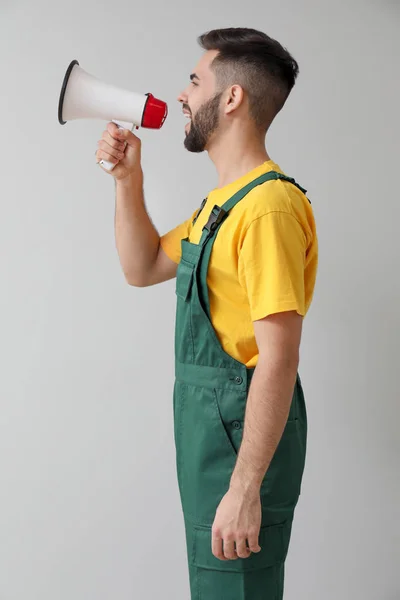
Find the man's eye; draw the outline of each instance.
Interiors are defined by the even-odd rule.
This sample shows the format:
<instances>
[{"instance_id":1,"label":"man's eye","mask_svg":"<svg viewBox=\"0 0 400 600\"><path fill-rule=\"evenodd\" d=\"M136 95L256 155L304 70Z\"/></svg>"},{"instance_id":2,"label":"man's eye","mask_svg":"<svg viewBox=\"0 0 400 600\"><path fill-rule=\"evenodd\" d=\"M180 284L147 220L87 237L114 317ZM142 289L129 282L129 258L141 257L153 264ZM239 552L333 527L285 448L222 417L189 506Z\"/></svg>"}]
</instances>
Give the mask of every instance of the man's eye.
<instances>
[{"instance_id":1,"label":"man's eye","mask_svg":"<svg viewBox=\"0 0 400 600\"><path fill-rule=\"evenodd\" d=\"M191 81L191 84L195 86L199 85L193 81Z\"/></svg>"}]
</instances>

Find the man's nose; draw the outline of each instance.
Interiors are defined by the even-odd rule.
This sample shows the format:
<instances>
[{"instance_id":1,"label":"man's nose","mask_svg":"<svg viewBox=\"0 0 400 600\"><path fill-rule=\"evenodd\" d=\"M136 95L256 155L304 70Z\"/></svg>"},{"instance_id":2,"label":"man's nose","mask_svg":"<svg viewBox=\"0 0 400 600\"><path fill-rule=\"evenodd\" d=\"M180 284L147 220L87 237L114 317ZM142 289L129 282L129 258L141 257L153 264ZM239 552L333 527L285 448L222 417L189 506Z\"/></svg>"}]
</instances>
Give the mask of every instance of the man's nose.
<instances>
[{"instance_id":1,"label":"man's nose","mask_svg":"<svg viewBox=\"0 0 400 600\"><path fill-rule=\"evenodd\" d=\"M181 91L177 98L177 101L181 103L186 103L187 105L187 93L186 95L185 91Z\"/></svg>"}]
</instances>

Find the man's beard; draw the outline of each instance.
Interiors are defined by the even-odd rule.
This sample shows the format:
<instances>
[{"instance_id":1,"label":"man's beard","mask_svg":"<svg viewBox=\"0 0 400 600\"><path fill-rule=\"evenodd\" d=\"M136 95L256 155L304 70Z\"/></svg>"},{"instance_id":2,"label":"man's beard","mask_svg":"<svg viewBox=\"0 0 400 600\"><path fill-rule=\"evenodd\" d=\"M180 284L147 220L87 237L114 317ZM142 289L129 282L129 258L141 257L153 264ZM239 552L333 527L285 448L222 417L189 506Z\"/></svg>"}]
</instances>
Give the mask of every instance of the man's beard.
<instances>
[{"instance_id":1,"label":"man's beard","mask_svg":"<svg viewBox=\"0 0 400 600\"><path fill-rule=\"evenodd\" d=\"M191 121L189 130L184 141L184 146L188 151L198 153L203 152L213 132L217 129L219 122L219 106L222 93L217 93L214 97L207 101L200 107L195 116Z\"/></svg>"}]
</instances>

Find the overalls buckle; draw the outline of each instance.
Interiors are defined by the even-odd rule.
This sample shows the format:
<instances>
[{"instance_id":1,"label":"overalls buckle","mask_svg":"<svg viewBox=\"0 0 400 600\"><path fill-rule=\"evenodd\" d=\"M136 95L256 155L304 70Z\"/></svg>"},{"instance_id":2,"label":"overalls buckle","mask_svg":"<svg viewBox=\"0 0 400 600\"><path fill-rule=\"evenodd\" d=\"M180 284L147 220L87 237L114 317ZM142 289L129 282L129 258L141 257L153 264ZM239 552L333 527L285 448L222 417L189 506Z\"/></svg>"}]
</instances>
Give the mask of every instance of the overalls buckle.
<instances>
[{"instance_id":1,"label":"overalls buckle","mask_svg":"<svg viewBox=\"0 0 400 600\"><path fill-rule=\"evenodd\" d=\"M210 214L209 218L203 229L207 229L209 232L214 231L223 220L227 214L227 211L226 211L217 205L215 205L212 210Z\"/></svg>"}]
</instances>

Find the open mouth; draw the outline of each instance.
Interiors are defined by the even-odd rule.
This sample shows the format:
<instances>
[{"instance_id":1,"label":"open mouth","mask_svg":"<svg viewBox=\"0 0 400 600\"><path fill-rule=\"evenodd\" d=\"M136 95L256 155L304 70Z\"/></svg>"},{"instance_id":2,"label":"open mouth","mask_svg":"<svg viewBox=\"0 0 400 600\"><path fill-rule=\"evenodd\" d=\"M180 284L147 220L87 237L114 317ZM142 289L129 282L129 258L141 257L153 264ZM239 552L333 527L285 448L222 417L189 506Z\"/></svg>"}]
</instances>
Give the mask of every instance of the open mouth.
<instances>
[{"instance_id":1,"label":"open mouth","mask_svg":"<svg viewBox=\"0 0 400 600\"><path fill-rule=\"evenodd\" d=\"M184 108L182 111L184 116L188 121L185 126L185 132L188 133L190 129L191 124L192 116L190 111Z\"/></svg>"}]
</instances>

